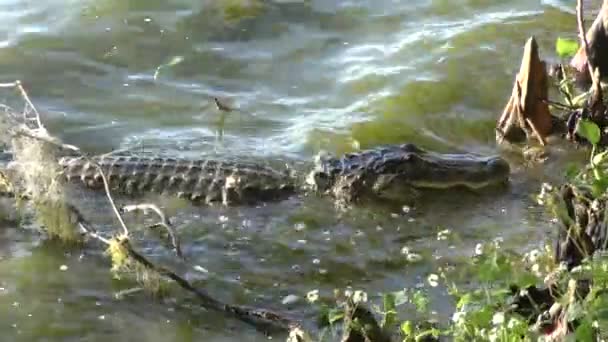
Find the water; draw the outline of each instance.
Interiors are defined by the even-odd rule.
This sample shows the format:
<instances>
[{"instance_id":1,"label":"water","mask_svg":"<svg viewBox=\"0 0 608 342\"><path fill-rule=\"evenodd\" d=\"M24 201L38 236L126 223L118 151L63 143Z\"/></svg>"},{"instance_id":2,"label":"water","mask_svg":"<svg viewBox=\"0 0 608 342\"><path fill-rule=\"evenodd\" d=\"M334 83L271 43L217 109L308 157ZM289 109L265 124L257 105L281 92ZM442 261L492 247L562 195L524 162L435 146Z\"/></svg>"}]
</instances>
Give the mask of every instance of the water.
<instances>
[{"instance_id":1,"label":"water","mask_svg":"<svg viewBox=\"0 0 608 342\"><path fill-rule=\"evenodd\" d=\"M0 3L0 74L5 81L22 80L44 116L50 130L68 142L99 153L123 147L190 156L210 154L252 155L267 158L291 158L305 163L321 149L337 153L389 143L411 142L436 151L466 151L495 155L494 124L508 98L526 38L536 35L543 59L556 63L553 44L557 37L575 37L575 20L571 1L376 0L244 1L114 1L47 1L7 0ZM428 197L407 214L399 207L359 208L344 215L335 211L328 199L298 198L258 208L206 208L179 214L176 218L191 266L171 264L223 301L265 307L303 319L311 319L315 312L302 300L308 290L319 289L324 296L348 285L368 291L373 301L381 291L392 291L421 284L442 260L470 255L474 244L502 235L508 245L526 248L550 236L549 218L532 198L542 180L561 180L563 162L570 150L565 146L551 148L555 160L546 165L529 167L519 158L510 157L514 171L509 189L491 194L446 194ZM112 279L99 245L73 250L44 240L35 234L11 226L0 229L0 334L7 341L54 340L103 340L190 341L267 340L249 327L213 312L205 312L179 290L161 302L137 294L118 301L112 295L133 285ZM439 318L450 317L452 304L441 289L432 289ZM147 242L153 237L144 233L140 243L148 254L171 263L171 255L161 247ZM239 109L222 120L211 98L218 97ZM424 262L409 265L399 252L404 245L423 254ZM460 239L437 241L437 232L450 228ZM302 299L291 306L280 303L290 293ZM6 90L0 99L10 101L15 96ZM201 265L208 273L194 271L191 265ZM244 9L229 4L244 3Z\"/></svg>"}]
</instances>

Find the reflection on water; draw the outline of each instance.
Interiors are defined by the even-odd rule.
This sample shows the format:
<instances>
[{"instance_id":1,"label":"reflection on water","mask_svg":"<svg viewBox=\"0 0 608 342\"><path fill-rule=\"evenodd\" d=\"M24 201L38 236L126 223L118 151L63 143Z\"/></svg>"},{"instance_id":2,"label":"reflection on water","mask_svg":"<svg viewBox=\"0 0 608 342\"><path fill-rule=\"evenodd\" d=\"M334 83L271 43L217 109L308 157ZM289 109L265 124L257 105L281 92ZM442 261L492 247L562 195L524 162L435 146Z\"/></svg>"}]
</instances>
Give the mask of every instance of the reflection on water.
<instances>
[{"instance_id":1,"label":"reflection on water","mask_svg":"<svg viewBox=\"0 0 608 342\"><path fill-rule=\"evenodd\" d=\"M565 1L472 1L468 0L370 1L307 0L199 1L182 0L162 1L33 1L11 0L0 3L0 70L4 80L22 79L52 130L68 142L99 153L128 146L141 151L198 157L210 154L243 155L272 159L287 158L306 164L321 149L336 153L383 144L410 142L439 151L471 151L486 154L498 153L494 143L493 125L509 95L525 39L536 34L543 57L554 62L553 43L557 36L574 36L572 5ZM259 207L201 208L181 212L176 218L191 264L174 266L223 300L272 308L304 319L314 313L302 300L286 307L280 300L291 293L301 297L314 287L329 295L334 287L355 286L373 294L419 284L444 259L466 255L477 242L501 235L517 246L544 238L550 227L543 212L531 198L541 180L561 177L560 160L545 167L527 168L521 160L512 159L513 174L510 188L486 194L430 194L406 214L400 206L361 206L344 214L336 211L329 200L311 196ZM205 312L180 294L160 302L138 295L115 301L111 294L133 285L110 278L107 262L96 245L66 252L64 247L42 240L34 233L4 226L0 230L0 304L4 313L0 330L9 340L135 338L148 340L266 340L251 329L215 313ZM140 242L147 253L171 263L170 254L143 235ZM400 252L404 245L423 253L424 261L415 265L406 262ZM437 241L436 233L448 228L460 235L461 241ZM238 109L229 113L218 110L212 99L218 97ZM440 299L435 309L447 318L452 302ZM92 202L97 221L113 222ZM0 95L2 102L14 103L11 92ZM206 275L192 269L194 263L209 271Z\"/></svg>"}]
</instances>

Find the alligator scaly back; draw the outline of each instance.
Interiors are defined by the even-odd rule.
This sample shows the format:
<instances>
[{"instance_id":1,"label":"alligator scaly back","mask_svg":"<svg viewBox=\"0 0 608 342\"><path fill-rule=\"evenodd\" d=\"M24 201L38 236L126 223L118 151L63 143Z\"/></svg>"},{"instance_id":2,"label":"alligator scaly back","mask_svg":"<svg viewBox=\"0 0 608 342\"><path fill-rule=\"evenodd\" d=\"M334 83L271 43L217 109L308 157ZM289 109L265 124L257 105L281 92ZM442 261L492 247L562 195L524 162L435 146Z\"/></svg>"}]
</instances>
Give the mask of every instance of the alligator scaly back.
<instances>
[{"instance_id":1,"label":"alligator scaly back","mask_svg":"<svg viewBox=\"0 0 608 342\"><path fill-rule=\"evenodd\" d=\"M68 182L79 182L89 188L96 189L104 187L100 168L104 173L112 190L129 195L137 195L149 192L175 195L195 202L232 204L237 203L251 203L262 200L274 200L292 195L296 190L296 179L290 170L278 170L264 165L242 162L205 159L198 160L128 156L107 156L88 159L83 157L63 157L58 162L63 168L63 174Z\"/></svg>"}]
</instances>

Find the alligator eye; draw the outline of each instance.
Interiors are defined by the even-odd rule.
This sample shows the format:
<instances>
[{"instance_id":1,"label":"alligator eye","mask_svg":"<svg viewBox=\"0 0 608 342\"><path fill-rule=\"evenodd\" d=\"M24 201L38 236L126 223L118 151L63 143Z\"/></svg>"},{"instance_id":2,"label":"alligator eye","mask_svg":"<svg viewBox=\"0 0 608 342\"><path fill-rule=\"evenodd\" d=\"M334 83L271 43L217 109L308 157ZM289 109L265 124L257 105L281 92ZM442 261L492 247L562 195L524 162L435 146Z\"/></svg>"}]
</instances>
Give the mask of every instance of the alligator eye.
<instances>
[{"instance_id":1,"label":"alligator eye","mask_svg":"<svg viewBox=\"0 0 608 342\"><path fill-rule=\"evenodd\" d=\"M510 165L505 160L500 158L495 158L497 159L493 159L489 160L486 164L490 171L491 170L493 174L497 175L502 175L509 174L510 170Z\"/></svg>"},{"instance_id":2,"label":"alligator eye","mask_svg":"<svg viewBox=\"0 0 608 342\"><path fill-rule=\"evenodd\" d=\"M402 144L400 147L400 149L406 152L418 152L419 150L417 146L411 143L405 143L407 144Z\"/></svg>"}]
</instances>

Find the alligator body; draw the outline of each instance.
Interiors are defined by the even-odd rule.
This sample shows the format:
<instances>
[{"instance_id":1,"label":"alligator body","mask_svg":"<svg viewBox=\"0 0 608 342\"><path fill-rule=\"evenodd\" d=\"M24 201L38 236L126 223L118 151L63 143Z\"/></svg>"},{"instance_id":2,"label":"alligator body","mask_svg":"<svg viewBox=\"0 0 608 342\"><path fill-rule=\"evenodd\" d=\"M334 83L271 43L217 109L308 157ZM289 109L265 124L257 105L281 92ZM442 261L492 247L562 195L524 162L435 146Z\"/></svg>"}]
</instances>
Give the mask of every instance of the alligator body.
<instances>
[{"instance_id":1,"label":"alligator body","mask_svg":"<svg viewBox=\"0 0 608 342\"><path fill-rule=\"evenodd\" d=\"M390 198L400 198L409 191L423 189L445 189L460 187L476 189L507 182L510 170L508 163L499 157L483 157L467 154L439 154L423 150L411 144L382 147L348 154L339 157L325 156L317 158L313 169L304 176L288 169L280 170L259 164L230 161L112 156L88 159L81 157L64 157L59 160L66 180L72 183L79 183L94 189L103 187L103 180L100 170L105 174L111 188L115 191L131 195L149 192L172 194L195 202L232 204L237 203L251 203L287 197L307 190L330 195L340 200L351 202L366 196L376 196Z\"/></svg>"},{"instance_id":2,"label":"alligator body","mask_svg":"<svg viewBox=\"0 0 608 342\"><path fill-rule=\"evenodd\" d=\"M88 159L81 157L64 157L59 160L65 179L71 183L80 183L91 189L103 189L102 170L112 190L126 195L138 195L150 192L173 195L196 202L233 204L280 199L294 194L296 190L296 177L287 170L281 171L270 167L249 163L203 159L197 160L166 158L155 158L131 156L107 156Z\"/></svg>"}]
</instances>

